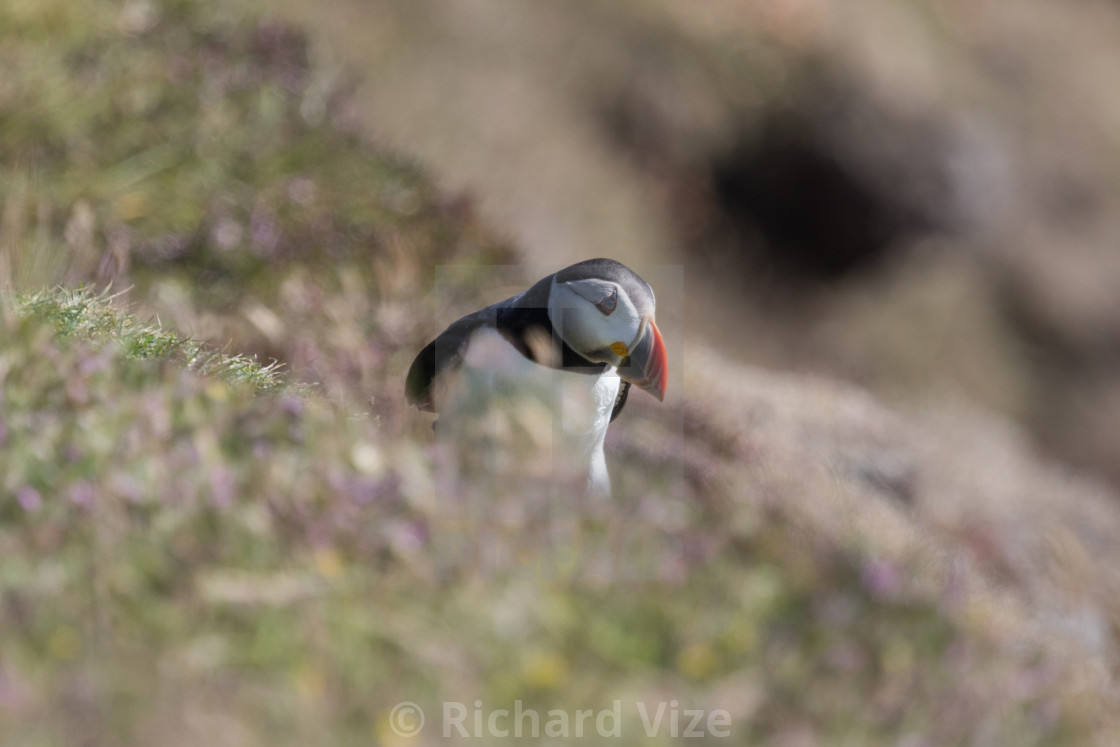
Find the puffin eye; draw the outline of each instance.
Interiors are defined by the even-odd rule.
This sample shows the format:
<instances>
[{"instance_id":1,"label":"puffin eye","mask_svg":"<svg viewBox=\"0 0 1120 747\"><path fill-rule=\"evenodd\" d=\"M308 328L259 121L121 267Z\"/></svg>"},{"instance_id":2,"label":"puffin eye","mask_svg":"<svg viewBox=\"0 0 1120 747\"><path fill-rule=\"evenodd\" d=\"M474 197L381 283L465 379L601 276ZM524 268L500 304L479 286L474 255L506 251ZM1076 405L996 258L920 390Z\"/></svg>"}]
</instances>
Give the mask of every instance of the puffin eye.
<instances>
[{"instance_id":1,"label":"puffin eye","mask_svg":"<svg viewBox=\"0 0 1120 747\"><path fill-rule=\"evenodd\" d=\"M611 294L600 301L596 306L606 315L610 315L616 309L617 303L617 290L613 290Z\"/></svg>"}]
</instances>

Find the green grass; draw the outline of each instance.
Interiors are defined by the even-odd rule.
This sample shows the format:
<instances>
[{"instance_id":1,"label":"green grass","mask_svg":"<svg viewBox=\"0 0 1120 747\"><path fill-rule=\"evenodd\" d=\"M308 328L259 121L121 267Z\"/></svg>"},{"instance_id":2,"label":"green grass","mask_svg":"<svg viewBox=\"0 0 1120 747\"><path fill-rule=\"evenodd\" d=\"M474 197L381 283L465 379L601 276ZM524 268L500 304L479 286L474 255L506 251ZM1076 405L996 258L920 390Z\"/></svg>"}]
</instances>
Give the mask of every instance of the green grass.
<instances>
[{"instance_id":1,"label":"green grass","mask_svg":"<svg viewBox=\"0 0 1120 747\"><path fill-rule=\"evenodd\" d=\"M108 290L97 293L85 288L74 290L60 288L17 297L15 313L50 322L62 338L74 338L101 345L110 343L119 346L126 357L132 359L171 362L188 370L217 377L234 386L245 386L256 392L273 392L287 385L280 375L281 365L275 360L264 366L253 358L243 355L226 355L219 351L207 349L203 344L156 324L142 322L136 317L122 311L115 302L120 295L110 295Z\"/></svg>"}]
</instances>

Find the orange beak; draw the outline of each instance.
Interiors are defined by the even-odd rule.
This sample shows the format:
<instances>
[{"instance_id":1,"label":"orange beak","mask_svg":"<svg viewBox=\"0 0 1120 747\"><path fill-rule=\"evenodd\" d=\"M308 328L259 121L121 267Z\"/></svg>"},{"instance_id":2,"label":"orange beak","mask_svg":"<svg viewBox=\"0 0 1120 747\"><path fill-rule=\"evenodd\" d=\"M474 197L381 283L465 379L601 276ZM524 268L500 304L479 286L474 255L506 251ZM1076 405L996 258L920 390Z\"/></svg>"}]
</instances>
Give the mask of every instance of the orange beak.
<instances>
[{"instance_id":1,"label":"orange beak","mask_svg":"<svg viewBox=\"0 0 1120 747\"><path fill-rule=\"evenodd\" d=\"M662 337L654 321L650 317L645 333L631 350L629 355L618 368L619 376L663 401L667 386L667 355Z\"/></svg>"}]
</instances>

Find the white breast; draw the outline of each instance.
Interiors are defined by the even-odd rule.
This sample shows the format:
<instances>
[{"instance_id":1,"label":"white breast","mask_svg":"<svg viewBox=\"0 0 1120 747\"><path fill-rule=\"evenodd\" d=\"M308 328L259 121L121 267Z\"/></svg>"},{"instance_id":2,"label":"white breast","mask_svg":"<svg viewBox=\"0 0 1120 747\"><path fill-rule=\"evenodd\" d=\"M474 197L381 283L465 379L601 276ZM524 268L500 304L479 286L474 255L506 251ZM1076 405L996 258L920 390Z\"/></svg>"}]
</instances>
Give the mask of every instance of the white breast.
<instances>
[{"instance_id":1,"label":"white breast","mask_svg":"<svg viewBox=\"0 0 1120 747\"><path fill-rule=\"evenodd\" d=\"M571 478L586 479L586 491L593 495L609 495L610 487L603 446L621 380L612 367L598 376L553 369L528 360L495 330L482 330L473 337L466 352L460 372L438 394L437 409L440 414L437 431L441 438L453 439L458 446L485 447L494 451L484 459L488 468L516 473L528 467L536 476L547 471L559 481L568 482Z\"/></svg>"}]
</instances>

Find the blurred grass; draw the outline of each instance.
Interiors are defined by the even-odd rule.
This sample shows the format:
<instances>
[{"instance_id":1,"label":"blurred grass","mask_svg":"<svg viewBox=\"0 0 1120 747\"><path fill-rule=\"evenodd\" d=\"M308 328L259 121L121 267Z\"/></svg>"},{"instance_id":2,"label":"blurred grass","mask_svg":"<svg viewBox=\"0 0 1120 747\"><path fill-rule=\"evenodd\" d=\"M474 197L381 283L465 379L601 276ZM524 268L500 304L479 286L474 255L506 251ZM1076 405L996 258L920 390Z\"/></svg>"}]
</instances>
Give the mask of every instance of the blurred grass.
<instances>
[{"instance_id":1,"label":"blurred grass","mask_svg":"<svg viewBox=\"0 0 1120 747\"><path fill-rule=\"evenodd\" d=\"M360 537L350 520L363 505L388 507L397 500L392 478L361 457L370 442L372 426L296 395L253 396L255 392L278 389L275 372L211 358L209 365L190 365L188 341L163 334L159 353L142 341L152 338L125 316L106 325L106 307L80 319L66 293L53 305L42 294L5 321L2 346L3 389L0 464L3 494L3 698L2 739L5 744L148 743L142 731L159 708L174 709L157 734L190 715L187 709L223 699L221 681L243 670L228 686L248 691L236 705L263 727L273 706L250 693L278 675L286 678L302 659L302 626L285 611L303 601L315 617L327 581L341 574L340 546L373 574L381 563L378 531ZM190 687L191 695L180 702L177 688ZM408 511L393 511L396 521L405 521Z\"/></svg>"},{"instance_id":2,"label":"blurred grass","mask_svg":"<svg viewBox=\"0 0 1120 747\"><path fill-rule=\"evenodd\" d=\"M380 389L382 358L411 335L414 326L431 326L436 307L418 301L437 264L508 262L510 249L472 217L468 199L442 196L413 164L357 135L347 119L347 76L337 70L313 70L308 64L305 38L291 26L254 17L231 7L204 9L194 2L98 2L82 8L62 2L28 3L8 0L0 5L5 69L20 71L0 83L0 201L0 282L31 293L44 286L89 283L131 288L129 301L178 330L221 347L235 340L240 352L283 361L298 379L320 383L334 397ZM371 361L369 341L382 343Z\"/></svg>"},{"instance_id":3,"label":"blurred grass","mask_svg":"<svg viewBox=\"0 0 1120 747\"><path fill-rule=\"evenodd\" d=\"M192 0L72 3L0 0L0 57L11 74L0 79L0 619L0 744L400 744L387 722L394 703L412 699L429 710L429 727L419 743L437 744L439 701L485 702L487 708L606 708L623 698L623 744L646 743L634 703L730 710L736 742L896 744L917 733L929 744L959 744L982 734L1001 744L1070 744L1092 733L1094 712L1037 651L1007 648L989 624L960 619L948 598L921 589L922 569L884 560L862 539L817 536L719 471L720 460L742 461L725 438L695 422L674 433L635 402L627 416L657 438L619 437L619 471L632 496L563 522L537 523L557 498L523 483L496 495L484 481L467 513L456 515L446 501L438 449L427 446L427 422L407 412L400 397L404 368L445 307L474 302L487 264L509 261L511 250L412 166L348 129L345 75L311 68L298 29ZM427 298L434 265L469 262L460 297ZM667 477L651 464L691 452L703 453L684 476ZM90 291L111 282L126 294Z\"/></svg>"},{"instance_id":4,"label":"blurred grass","mask_svg":"<svg viewBox=\"0 0 1120 747\"><path fill-rule=\"evenodd\" d=\"M735 501L731 486L712 485L683 527L663 509L679 497L646 492L639 506L609 506L595 520L559 525L475 514L455 518L435 497L418 446L324 401L254 384L217 365L208 376L188 364L188 342L114 311L112 299L61 290L38 294L6 313L0 335L0 468L3 510L0 514L0 740L7 744L293 744L314 742L327 732L334 744L397 743L385 719L394 702L415 699L435 718L443 699L501 707L521 698L530 709L605 707L622 698L624 744L646 743L634 704L676 699L685 707L728 708L740 739L759 743L805 731L827 742L890 743L910 729L956 744L982 721L1016 744L1065 743L1079 723L1053 707L1054 674L1045 664L1000 650L982 630L954 623L907 581L913 571L802 533L785 515ZM1023 677L1033 684L1015 691L998 686ZM136 346L153 335L171 343ZM521 492L525 504L550 499ZM497 551L505 562L483 563ZM618 552L618 535L632 540Z\"/></svg>"}]
</instances>

